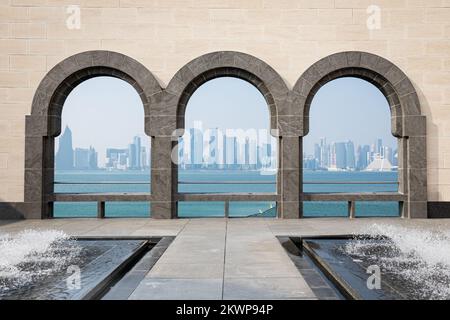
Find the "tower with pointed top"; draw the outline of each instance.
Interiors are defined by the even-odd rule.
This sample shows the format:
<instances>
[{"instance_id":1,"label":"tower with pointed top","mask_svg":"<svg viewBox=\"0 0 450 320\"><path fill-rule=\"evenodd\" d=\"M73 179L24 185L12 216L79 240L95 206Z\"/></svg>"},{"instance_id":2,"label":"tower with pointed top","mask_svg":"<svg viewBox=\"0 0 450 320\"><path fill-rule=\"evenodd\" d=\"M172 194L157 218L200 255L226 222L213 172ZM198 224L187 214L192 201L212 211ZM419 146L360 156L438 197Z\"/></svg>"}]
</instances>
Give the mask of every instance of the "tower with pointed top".
<instances>
[{"instance_id":1,"label":"tower with pointed top","mask_svg":"<svg viewBox=\"0 0 450 320\"><path fill-rule=\"evenodd\" d=\"M69 127L67 125L63 134L59 140L59 147L55 159L55 165L57 170L74 170L74 153L72 143L72 133Z\"/></svg>"}]
</instances>

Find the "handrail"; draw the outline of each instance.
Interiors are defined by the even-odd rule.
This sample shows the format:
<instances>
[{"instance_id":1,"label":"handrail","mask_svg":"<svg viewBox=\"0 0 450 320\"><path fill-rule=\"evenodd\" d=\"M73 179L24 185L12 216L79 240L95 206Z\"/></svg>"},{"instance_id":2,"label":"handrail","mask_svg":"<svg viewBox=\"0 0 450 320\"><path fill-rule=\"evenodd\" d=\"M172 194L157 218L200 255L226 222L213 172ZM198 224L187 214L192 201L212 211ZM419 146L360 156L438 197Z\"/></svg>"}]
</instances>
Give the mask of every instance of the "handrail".
<instances>
[{"instance_id":1,"label":"handrail","mask_svg":"<svg viewBox=\"0 0 450 320\"><path fill-rule=\"evenodd\" d=\"M214 185L241 184L276 184L276 182L274 181L179 181L178 184L184 184L195 185L199 184L199 185L203 184Z\"/></svg>"},{"instance_id":2,"label":"handrail","mask_svg":"<svg viewBox=\"0 0 450 320\"><path fill-rule=\"evenodd\" d=\"M398 186L399 182L397 181L304 181L303 184L323 184L327 185L338 184L347 184L352 185L350 184L361 185L365 185L369 184L377 185L382 184L380 185L391 184L397 184Z\"/></svg>"},{"instance_id":3,"label":"handrail","mask_svg":"<svg viewBox=\"0 0 450 320\"><path fill-rule=\"evenodd\" d=\"M59 181L55 181L54 184L63 185L122 185L127 185L125 184L131 185L135 185L139 184L146 185L150 185L150 182L136 181L137 182L129 181L110 181L90 182L73 182Z\"/></svg>"},{"instance_id":4,"label":"handrail","mask_svg":"<svg viewBox=\"0 0 450 320\"><path fill-rule=\"evenodd\" d=\"M348 214L350 218L355 218L355 202L360 201L394 201L402 203L407 199L407 195L399 192L363 192L359 193L303 193L301 197L301 201L348 201ZM97 214L99 218L105 218L105 201L153 201L153 196L149 193L115 193L54 193L48 196L48 201L76 202L87 201L97 202L98 212ZM229 206L231 201L271 201L276 202L280 201L280 196L275 193L194 193L177 193L175 197L175 201L215 201L224 202L224 208L225 216L228 217L229 213Z\"/></svg>"}]
</instances>

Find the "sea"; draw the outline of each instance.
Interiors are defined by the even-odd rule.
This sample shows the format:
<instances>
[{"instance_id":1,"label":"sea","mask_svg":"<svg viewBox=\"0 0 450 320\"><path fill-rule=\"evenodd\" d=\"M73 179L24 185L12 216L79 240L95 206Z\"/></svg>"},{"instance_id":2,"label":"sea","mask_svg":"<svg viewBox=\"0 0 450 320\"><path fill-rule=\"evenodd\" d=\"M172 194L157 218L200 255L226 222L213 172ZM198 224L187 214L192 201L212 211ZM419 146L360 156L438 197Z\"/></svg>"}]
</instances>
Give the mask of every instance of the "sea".
<instances>
[{"instance_id":1,"label":"sea","mask_svg":"<svg viewBox=\"0 0 450 320\"><path fill-rule=\"evenodd\" d=\"M216 193L221 192L276 192L276 176L267 172L244 170L180 170L178 190L182 192ZM150 192L150 171L114 171L93 170L89 171L55 171L55 192L60 193L135 192ZM398 188L397 182L398 178L397 172L313 171L304 171L304 192L396 192ZM229 217L276 217L276 202L230 202L229 209ZM224 202L183 202L178 202L178 217L182 218L197 217L224 217ZM105 217L147 217L151 215L149 202L105 202ZM344 217L348 215L347 202L303 202L303 217ZM54 202L54 217L96 217L97 211L97 202ZM399 216L399 202L356 202L356 216L362 217L381 216ZM240 184L239 181L261 182L263 184ZM349 184L349 182L367 182L367 184ZM216 184L220 182L231 182L234 184ZM194 182L203 184L188 184ZM369 184L375 181L379 184Z\"/></svg>"}]
</instances>

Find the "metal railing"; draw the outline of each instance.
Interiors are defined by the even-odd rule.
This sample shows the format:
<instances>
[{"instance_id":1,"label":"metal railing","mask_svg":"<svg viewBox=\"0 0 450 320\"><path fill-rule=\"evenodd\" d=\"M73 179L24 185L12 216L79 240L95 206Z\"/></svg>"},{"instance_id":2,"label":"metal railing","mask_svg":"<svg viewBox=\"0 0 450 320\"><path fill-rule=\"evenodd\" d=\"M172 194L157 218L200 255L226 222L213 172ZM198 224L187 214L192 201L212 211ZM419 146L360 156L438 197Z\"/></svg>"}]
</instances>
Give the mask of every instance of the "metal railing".
<instances>
[{"instance_id":1,"label":"metal railing","mask_svg":"<svg viewBox=\"0 0 450 320\"><path fill-rule=\"evenodd\" d=\"M356 201L392 201L403 203L406 199L406 195L398 192L360 192L356 193L344 192L306 192L301 195L300 201L347 201L348 205L348 217L355 218ZM149 192L138 193L134 192L106 192L108 193L87 192L83 193L55 193L49 196L49 201L53 202L57 201L68 202L97 202L97 216L102 219L105 215L105 201L152 201L152 194ZM175 196L175 201L213 201L224 202L224 211L225 217L229 217L229 212L230 202L237 201L261 201L280 202L280 196L274 192L263 193L245 192L236 193L222 192L178 192ZM277 181L238 181L179 181L178 185L276 185ZM303 185L399 185L399 181L304 181ZM145 181L120 181L78 182L54 181L54 185L149 185L152 183Z\"/></svg>"}]
</instances>

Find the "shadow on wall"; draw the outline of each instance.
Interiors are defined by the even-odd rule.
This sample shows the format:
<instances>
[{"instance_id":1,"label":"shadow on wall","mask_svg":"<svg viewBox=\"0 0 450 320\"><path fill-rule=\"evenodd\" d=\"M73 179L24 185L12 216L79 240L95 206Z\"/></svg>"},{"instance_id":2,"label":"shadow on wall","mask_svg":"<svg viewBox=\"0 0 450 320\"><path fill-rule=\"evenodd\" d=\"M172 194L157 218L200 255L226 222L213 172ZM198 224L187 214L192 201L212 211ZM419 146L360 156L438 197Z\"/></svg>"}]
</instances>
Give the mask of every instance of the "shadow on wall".
<instances>
[{"instance_id":1,"label":"shadow on wall","mask_svg":"<svg viewBox=\"0 0 450 320\"><path fill-rule=\"evenodd\" d=\"M422 108L422 113L426 116L427 122L427 157L428 169L428 201L441 201L441 196L438 187L439 183L439 179L438 168L440 168L439 160L440 156L439 139L439 127L436 123L432 113L427 99L420 87L413 82L416 91Z\"/></svg>"},{"instance_id":2,"label":"shadow on wall","mask_svg":"<svg viewBox=\"0 0 450 320\"><path fill-rule=\"evenodd\" d=\"M25 204L24 203L16 202L10 203L12 202L5 202L4 203L2 199L0 199L0 220L2 224L8 223L8 219L12 224L13 220L25 219L23 214L25 207L24 209Z\"/></svg>"}]
</instances>

